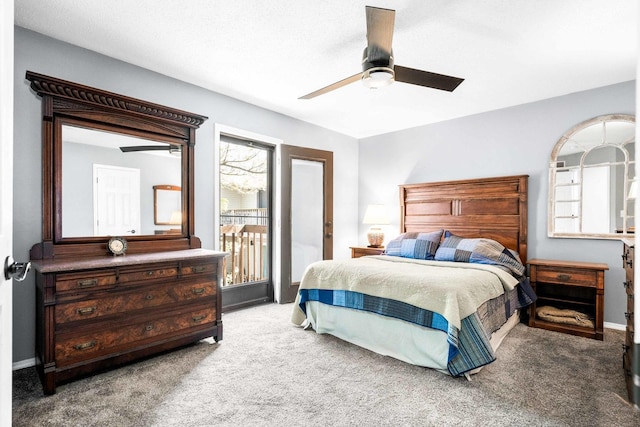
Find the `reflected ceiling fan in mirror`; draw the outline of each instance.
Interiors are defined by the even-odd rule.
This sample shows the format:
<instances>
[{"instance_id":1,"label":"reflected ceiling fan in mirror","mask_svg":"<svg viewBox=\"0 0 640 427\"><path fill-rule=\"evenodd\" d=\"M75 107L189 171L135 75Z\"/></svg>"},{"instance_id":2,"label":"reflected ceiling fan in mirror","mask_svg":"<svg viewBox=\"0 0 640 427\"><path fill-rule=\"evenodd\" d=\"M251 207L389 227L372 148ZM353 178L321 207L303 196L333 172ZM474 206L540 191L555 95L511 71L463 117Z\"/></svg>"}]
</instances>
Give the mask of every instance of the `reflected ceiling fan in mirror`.
<instances>
[{"instance_id":1,"label":"reflected ceiling fan in mirror","mask_svg":"<svg viewBox=\"0 0 640 427\"><path fill-rule=\"evenodd\" d=\"M402 82L452 92L464 79L456 77L395 65L393 57L392 44L395 16L395 10L366 6L367 38L367 46L364 50L362 62L362 72L349 77L303 96L298 99L310 99L350 84L361 79L366 86L373 89L390 85L394 81Z\"/></svg>"},{"instance_id":2,"label":"reflected ceiling fan in mirror","mask_svg":"<svg viewBox=\"0 0 640 427\"><path fill-rule=\"evenodd\" d=\"M166 145L162 145L155 145L133 146L122 146L118 148L124 153L130 152L149 151L167 151L171 154L178 155L181 153L181 145L172 145L168 144Z\"/></svg>"}]
</instances>

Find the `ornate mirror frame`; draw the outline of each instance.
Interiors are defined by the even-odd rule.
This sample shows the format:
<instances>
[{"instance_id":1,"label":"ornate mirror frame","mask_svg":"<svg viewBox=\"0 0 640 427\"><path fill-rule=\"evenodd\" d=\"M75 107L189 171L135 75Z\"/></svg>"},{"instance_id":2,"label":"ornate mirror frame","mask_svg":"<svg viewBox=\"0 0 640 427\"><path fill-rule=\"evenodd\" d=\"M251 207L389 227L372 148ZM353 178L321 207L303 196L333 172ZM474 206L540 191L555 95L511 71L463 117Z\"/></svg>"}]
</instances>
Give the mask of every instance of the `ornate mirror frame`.
<instances>
[{"instance_id":1,"label":"ornate mirror frame","mask_svg":"<svg viewBox=\"0 0 640 427\"><path fill-rule=\"evenodd\" d=\"M635 145L635 116L626 114L611 114L596 117L585 121L575 126L562 136L554 147L550 159L549 174L548 221L548 236L564 238L615 239L634 236L635 226L634 198L636 194ZM602 211L598 220L593 219L597 210ZM585 220L584 212L589 212L589 220ZM592 186L597 183L597 189ZM601 210L596 206L603 206Z\"/></svg>"},{"instance_id":2,"label":"ornate mirror frame","mask_svg":"<svg viewBox=\"0 0 640 427\"><path fill-rule=\"evenodd\" d=\"M109 236L91 236L63 237L62 230L62 124L82 123L82 127L120 133L135 137L154 140L180 146L182 170L181 184L182 228L176 233L157 235L127 235L128 253L141 253L199 248L201 242L194 234L194 157L195 131L208 117L202 116L71 82L27 71L26 79L30 81L32 90L42 98L42 242L32 247L32 258L41 259L105 255Z\"/></svg>"}]
</instances>

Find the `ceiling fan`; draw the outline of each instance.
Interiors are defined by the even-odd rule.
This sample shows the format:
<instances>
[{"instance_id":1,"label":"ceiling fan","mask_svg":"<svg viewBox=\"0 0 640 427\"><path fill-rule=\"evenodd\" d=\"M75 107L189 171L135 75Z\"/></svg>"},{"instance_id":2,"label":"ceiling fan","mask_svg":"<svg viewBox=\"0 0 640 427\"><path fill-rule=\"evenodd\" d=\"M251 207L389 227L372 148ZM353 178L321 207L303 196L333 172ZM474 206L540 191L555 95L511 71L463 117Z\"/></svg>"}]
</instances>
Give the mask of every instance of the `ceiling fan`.
<instances>
[{"instance_id":1,"label":"ceiling fan","mask_svg":"<svg viewBox=\"0 0 640 427\"><path fill-rule=\"evenodd\" d=\"M168 144L166 145L155 145L133 146L122 146L118 148L124 153L130 152L149 151L169 151L170 154L181 154L181 147L178 145L172 145Z\"/></svg>"},{"instance_id":2,"label":"ceiling fan","mask_svg":"<svg viewBox=\"0 0 640 427\"><path fill-rule=\"evenodd\" d=\"M310 99L342 87L358 80L362 80L365 85L370 88L377 88L386 86L396 81L452 92L464 79L406 67L394 65L392 43L395 15L395 10L366 6L367 38L367 46L364 50L362 62L362 72L339 81L303 96L298 99Z\"/></svg>"}]
</instances>

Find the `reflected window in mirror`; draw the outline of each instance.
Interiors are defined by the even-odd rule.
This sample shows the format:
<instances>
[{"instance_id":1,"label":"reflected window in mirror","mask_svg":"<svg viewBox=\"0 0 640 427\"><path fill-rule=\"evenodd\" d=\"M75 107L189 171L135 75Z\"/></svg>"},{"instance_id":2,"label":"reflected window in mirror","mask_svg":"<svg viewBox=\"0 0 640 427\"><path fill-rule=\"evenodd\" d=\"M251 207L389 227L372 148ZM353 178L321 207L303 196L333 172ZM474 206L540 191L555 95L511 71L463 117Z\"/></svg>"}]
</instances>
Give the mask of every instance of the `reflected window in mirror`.
<instances>
[{"instance_id":1,"label":"reflected window in mirror","mask_svg":"<svg viewBox=\"0 0 640 427\"><path fill-rule=\"evenodd\" d=\"M552 151L549 173L549 206L548 233L550 237L585 238L618 239L622 236L634 233L635 229L634 201L635 197L635 116L618 114L597 117L579 124L562 136Z\"/></svg>"},{"instance_id":2,"label":"reflected window in mirror","mask_svg":"<svg viewBox=\"0 0 640 427\"><path fill-rule=\"evenodd\" d=\"M62 143L61 154L62 165L60 178L62 184L61 203L62 237L155 235L157 230L155 192L152 188L159 182L172 182L179 189L182 182L181 144L147 139L110 130L84 127L82 122L68 122L61 125L60 130ZM173 211L182 211L182 196L178 190L177 200L173 200ZM173 233L181 233L181 218L177 225L172 224ZM172 219L166 218L168 224Z\"/></svg>"}]
</instances>

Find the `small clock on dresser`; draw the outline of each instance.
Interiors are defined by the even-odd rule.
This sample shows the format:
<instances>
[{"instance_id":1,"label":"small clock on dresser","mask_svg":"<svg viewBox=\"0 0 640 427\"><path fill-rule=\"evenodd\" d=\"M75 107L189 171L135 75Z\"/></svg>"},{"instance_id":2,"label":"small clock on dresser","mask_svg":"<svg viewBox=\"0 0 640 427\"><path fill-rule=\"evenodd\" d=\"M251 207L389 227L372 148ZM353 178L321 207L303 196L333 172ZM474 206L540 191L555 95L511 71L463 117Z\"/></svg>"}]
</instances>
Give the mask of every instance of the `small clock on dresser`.
<instances>
[{"instance_id":1,"label":"small clock on dresser","mask_svg":"<svg viewBox=\"0 0 640 427\"><path fill-rule=\"evenodd\" d=\"M110 253L116 256L125 254L127 249L127 242L124 238L120 237L112 237L108 242L107 247Z\"/></svg>"}]
</instances>

